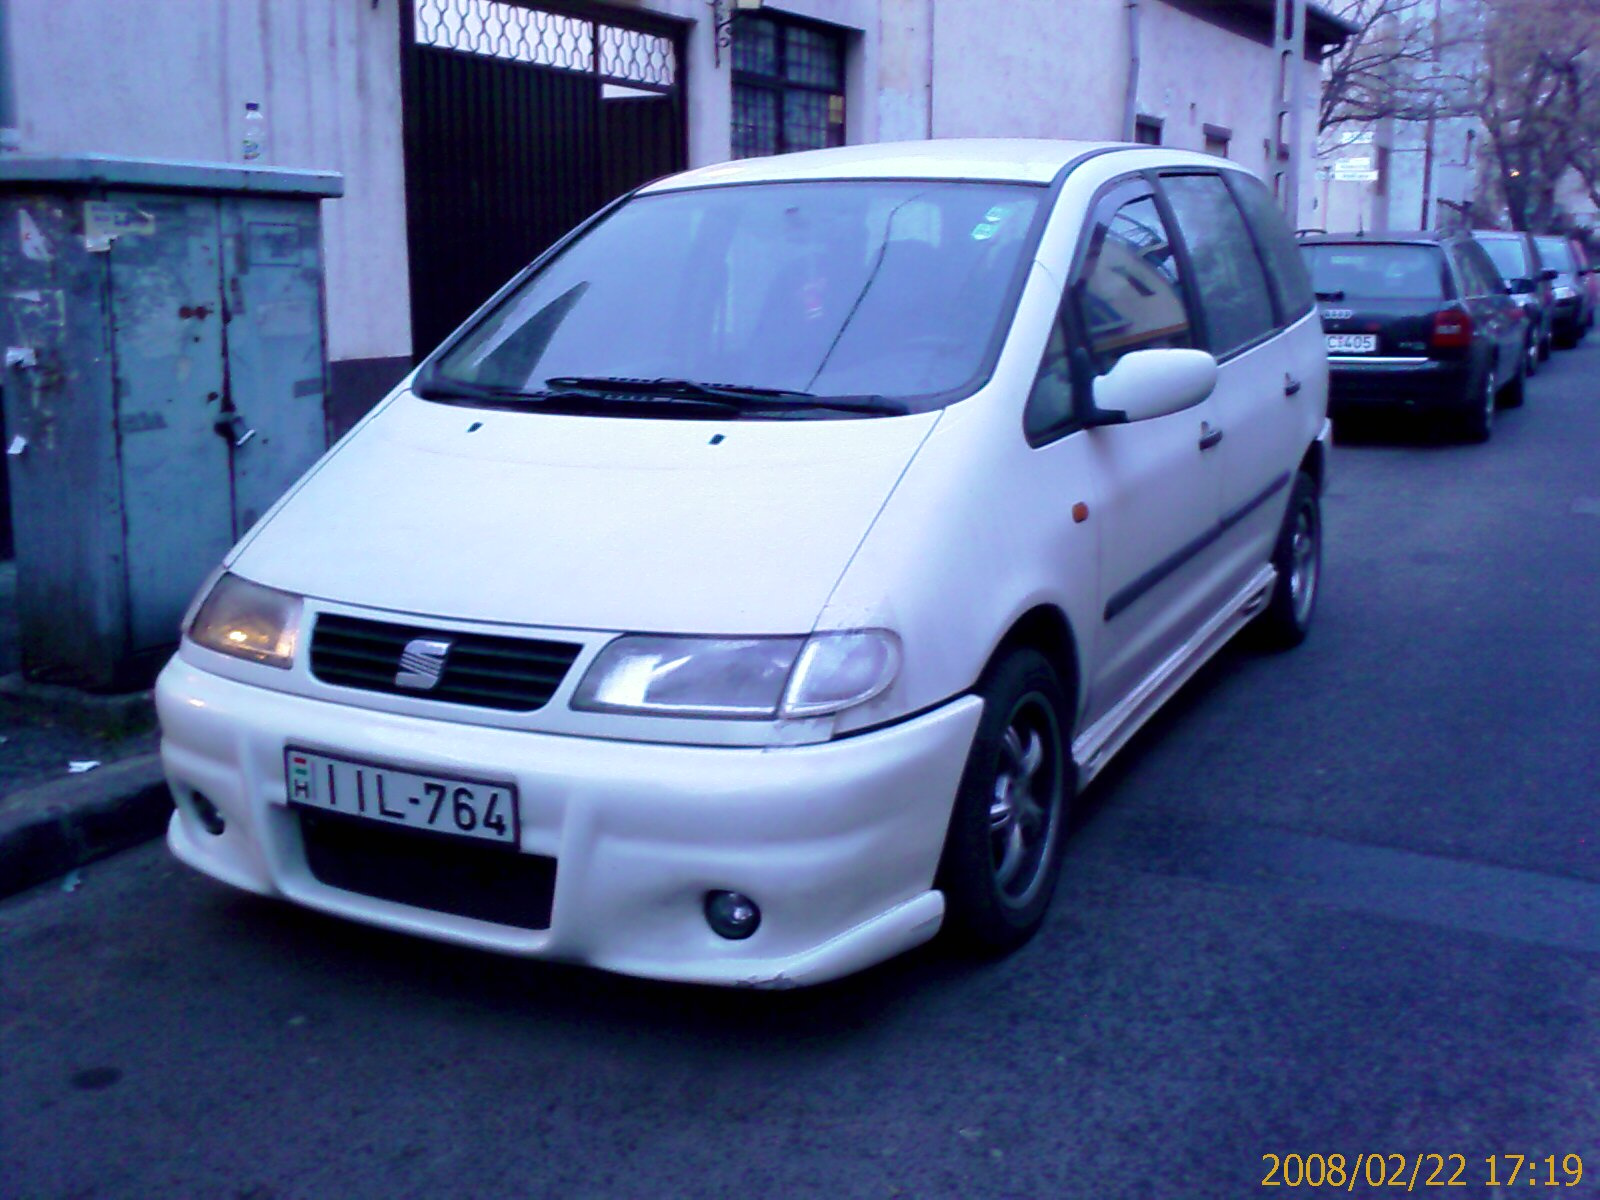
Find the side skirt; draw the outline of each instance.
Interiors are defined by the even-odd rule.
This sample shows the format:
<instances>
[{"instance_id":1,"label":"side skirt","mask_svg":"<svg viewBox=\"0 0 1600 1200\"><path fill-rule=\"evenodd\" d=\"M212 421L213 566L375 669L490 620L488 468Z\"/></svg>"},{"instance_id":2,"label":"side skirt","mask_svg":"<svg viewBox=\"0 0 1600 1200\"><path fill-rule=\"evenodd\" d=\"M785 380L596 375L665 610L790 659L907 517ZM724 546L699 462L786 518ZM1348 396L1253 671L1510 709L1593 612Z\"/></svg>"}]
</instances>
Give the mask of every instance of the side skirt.
<instances>
[{"instance_id":1,"label":"side skirt","mask_svg":"<svg viewBox=\"0 0 1600 1200\"><path fill-rule=\"evenodd\" d=\"M1266 607L1278 574L1271 565L1264 565L1248 584L1188 640L1107 713L1077 737L1072 746L1074 762L1078 764L1078 788L1085 787L1138 730L1214 654Z\"/></svg>"}]
</instances>

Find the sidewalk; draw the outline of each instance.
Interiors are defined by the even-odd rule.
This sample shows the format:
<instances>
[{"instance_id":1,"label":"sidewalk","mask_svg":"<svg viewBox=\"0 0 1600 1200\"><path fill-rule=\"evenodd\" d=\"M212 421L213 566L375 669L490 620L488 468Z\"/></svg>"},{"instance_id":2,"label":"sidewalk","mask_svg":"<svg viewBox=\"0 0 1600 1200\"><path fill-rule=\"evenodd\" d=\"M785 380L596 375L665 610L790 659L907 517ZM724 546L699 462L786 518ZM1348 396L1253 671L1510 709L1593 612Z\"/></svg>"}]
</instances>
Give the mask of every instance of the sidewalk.
<instances>
[{"instance_id":1,"label":"sidewalk","mask_svg":"<svg viewBox=\"0 0 1600 1200\"><path fill-rule=\"evenodd\" d=\"M111 697L86 696L71 689L29 684L21 678L16 613L16 572L14 562L0 563L0 897L7 896L161 833L172 807L155 754L158 740L148 693Z\"/></svg>"}]
</instances>

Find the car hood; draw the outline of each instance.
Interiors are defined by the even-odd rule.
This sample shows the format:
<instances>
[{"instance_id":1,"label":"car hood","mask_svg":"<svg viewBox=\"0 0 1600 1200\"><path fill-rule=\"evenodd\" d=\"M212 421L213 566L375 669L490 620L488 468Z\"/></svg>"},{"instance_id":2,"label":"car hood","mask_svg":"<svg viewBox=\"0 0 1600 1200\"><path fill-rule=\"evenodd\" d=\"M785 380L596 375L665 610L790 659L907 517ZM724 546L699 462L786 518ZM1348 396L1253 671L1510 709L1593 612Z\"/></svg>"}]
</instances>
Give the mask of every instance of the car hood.
<instances>
[{"instance_id":1,"label":"car hood","mask_svg":"<svg viewBox=\"0 0 1600 1200\"><path fill-rule=\"evenodd\" d=\"M937 413L882 418L711 421L624 419L487 410L429 402L405 392L327 457L240 547L230 567L247 578L303 595L406 614L567 628L728 634L809 632L843 570L938 417Z\"/></svg>"}]
</instances>

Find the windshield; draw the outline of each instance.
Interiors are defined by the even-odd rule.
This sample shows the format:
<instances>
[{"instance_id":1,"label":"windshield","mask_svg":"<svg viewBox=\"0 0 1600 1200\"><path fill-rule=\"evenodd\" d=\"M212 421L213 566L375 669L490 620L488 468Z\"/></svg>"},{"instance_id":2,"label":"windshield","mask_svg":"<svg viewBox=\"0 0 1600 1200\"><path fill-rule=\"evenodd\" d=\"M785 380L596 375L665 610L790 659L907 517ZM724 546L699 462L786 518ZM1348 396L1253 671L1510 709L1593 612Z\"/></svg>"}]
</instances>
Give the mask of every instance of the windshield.
<instances>
[{"instance_id":1,"label":"windshield","mask_svg":"<svg viewBox=\"0 0 1600 1200\"><path fill-rule=\"evenodd\" d=\"M1383 298L1440 299L1444 297L1444 267L1442 254L1436 246L1384 244L1302 244L1302 250L1318 296L1324 298Z\"/></svg>"},{"instance_id":2,"label":"windshield","mask_svg":"<svg viewBox=\"0 0 1600 1200\"><path fill-rule=\"evenodd\" d=\"M1520 239L1512 238L1481 238L1477 239L1492 259L1503 279L1508 280L1525 277L1533 273L1527 269L1524 246Z\"/></svg>"},{"instance_id":3,"label":"windshield","mask_svg":"<svg viewBox=\"0 0 1600 1200\"><path fill-rule=\"evenodd\" d=\"M1572 273L1573 263L1570 247L1564 239L1557 237L1540 237L1535 240L1544 266L1566 273Z\"/></svg>"},{"instance_id":4,"label":"windshield","mask_svg":"<svg viewBox=\"0 0 1600 1200\"><path fill-rule=\"evenodd\" d=\"M600 392L597 380L690 382L724 388L781 390L799 408L808 397L868 397L898 400L892 411L928 407L971 388L992 366L995 335L1045 189L1028 185L914 181L826 182L732 186L646 195L628 202L567 248L440 358L422 382L443 394L452 383L504 398L579 382Z\"/></svg>"}]
</instances>

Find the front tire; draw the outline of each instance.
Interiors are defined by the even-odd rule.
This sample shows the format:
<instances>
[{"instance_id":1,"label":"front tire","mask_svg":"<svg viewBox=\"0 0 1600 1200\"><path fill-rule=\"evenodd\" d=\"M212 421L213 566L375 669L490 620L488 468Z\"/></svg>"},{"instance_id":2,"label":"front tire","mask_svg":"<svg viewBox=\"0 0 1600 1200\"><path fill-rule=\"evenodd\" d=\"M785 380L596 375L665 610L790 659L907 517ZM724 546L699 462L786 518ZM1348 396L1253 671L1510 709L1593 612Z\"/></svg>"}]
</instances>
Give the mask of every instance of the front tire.
<instances>
[{"instance_id":1,"label":"front tire","mask_svg":"<svg viewBox=\"0 0 1600 1200\"><path fill-rule=\"evenodd\" d=\"M1286 649L1300 645L1309 634L1319 590L1322 542L1322 528L1319 491L1315 479L1302 470L1295 477L1288 505L1271 560L1278 575L1268 605L1256 622L1263 640L1269 648Z\"/></svg>"},{"instance_id":2,"label":"front tire","mask_svg":"<svg viewBox=\"0 0 1600 1200\"><path fill-rule=\"evenodd\" d=\"M1004 954L1029 940L1043 922L1059 876L1061 848L1076 775L1068 751L1070 729L1065 714L1072 712L1054 668L1042 654L1030 648L1011 652L988 671L977 689L984 701L984 710L958 791L936 881L946 897L946 935L964 949L986 955Z\"/></svg>"}]
</instances>

